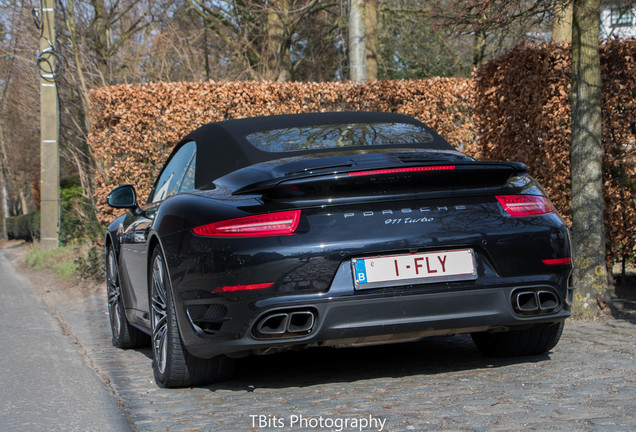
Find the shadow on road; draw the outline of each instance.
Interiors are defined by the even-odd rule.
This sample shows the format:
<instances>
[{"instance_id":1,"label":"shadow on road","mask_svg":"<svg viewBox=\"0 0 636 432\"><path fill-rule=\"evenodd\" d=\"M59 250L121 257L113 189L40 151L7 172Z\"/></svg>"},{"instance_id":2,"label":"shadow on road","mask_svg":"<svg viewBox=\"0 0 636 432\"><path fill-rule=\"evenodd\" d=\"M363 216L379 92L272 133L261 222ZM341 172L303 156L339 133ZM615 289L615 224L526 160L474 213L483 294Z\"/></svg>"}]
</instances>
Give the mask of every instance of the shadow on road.
<instances>
[{"instance_id":1,"label":"shadow on road","mask_svg":"<svg viewBox=\"0 0 636 432\"><path fill-rule=\"evenodd\" d=\"M549 354L540 356L497 359L485 357L478 352L469 335L459 335L452 337L432 337L419 342L358 348L317 348L300 351L285 352L262 356L252 356L238 360L234 379L207 387L212 391L220 389L251 392L256 389L304 387L330 383L347 383L362 380L391 377L395 378L419 375L433 375L459 371L474 370L550 360Z\"/></svg>"},{"instance_id":2,"label":"shadow on road","mask_svg":"<svg viewBox=\"0 0 636 432\"><path fill-rule=\"evenodd\" d=\"M615 280L615 286L610 300L607 304L610 309L612 316L616 319L624 320L633 324L636 324L636 272L633 271L622 276L617 276Z\"/></svg>"}]
</instances>

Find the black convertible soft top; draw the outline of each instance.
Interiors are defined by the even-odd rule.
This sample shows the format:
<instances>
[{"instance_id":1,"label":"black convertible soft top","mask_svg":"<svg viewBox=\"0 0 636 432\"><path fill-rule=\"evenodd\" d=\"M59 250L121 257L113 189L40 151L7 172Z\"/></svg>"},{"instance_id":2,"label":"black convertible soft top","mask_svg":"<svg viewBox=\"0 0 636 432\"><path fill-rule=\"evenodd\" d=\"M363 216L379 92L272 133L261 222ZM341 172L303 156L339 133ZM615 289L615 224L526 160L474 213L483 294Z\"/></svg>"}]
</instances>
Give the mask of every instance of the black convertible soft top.
<instances>
[{"instance_id":1,"label":"black convertible soft top","mask_svg":"<svg viewBox=\"0 0 636 432\"><path fill-rule=\"evenodd\" d=\"M258 163L289 157L334 151L334 148L327 148L293 151L278 151L274 152L261 150L251 143L248 137L260 132L325 125L373 124L384 123L392 123L416 125L424 129L430 136L427 142L400 144L375 145L373 149L410 148L441 150L455 150L452 146L434 131L417 120L401 114L372 112L326 112L255 117L222 121L207 124L195 130L183 138L175 148L175 152L183 144L192 141L197 142L197 173L195 181L199 185L244 167ZM354 150L363 146L353 145L339 148L338 150Z\"/></svg>"}]
</instances>

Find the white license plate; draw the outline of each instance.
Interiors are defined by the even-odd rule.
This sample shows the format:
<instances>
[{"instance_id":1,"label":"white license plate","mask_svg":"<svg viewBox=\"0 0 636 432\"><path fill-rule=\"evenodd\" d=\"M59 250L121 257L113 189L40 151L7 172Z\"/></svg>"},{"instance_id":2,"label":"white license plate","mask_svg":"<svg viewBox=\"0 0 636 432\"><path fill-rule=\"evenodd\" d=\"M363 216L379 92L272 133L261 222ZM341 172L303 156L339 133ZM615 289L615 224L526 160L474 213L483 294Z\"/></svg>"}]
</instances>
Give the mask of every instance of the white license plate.
<instances>
[{"instance_id":1,"label":"white license plate","mask_svg":"<svg viewBox=\"0 0 636 432\"><path fill-rule=\"evenodd\" d=\"M461 249L463 250L440 251L424 253L373 257L361 259L353 259L352 264L356 289L369 289L373 288L413 284L465 280L472 280L477 278L473 249Z\"/></svg>"}]
</instances>

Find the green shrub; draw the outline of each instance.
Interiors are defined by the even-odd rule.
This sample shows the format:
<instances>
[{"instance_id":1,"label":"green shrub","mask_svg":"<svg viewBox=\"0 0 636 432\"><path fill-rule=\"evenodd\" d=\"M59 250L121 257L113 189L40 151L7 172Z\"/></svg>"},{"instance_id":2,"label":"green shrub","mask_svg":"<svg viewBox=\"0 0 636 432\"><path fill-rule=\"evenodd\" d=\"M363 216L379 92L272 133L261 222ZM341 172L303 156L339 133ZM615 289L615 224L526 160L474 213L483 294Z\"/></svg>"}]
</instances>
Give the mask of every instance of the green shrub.
<instances>
[{"instance_id":1,"label":"green shrub","mask_svg":"<svg viewBox=\"0 0 636 432\"><path fill-rule=\"evenodd\" d=\"M66 178L61 181L60 186L60 200L61 212L60 239L63 245L74 241L91 240L101 237L102 229L95 217L95 210L91 203L83 195L81 187L75 178Z\"/></svg>"},{"instance_id":2,"label":"green shrub","mask_svg":"<svg viewBox=\"0 0 636 432\"><path fill-rule=\"evenodd\" d=\"M34 240L39 239L40 221L40 216L39 212L32 212L28 214L9 217L6 219L7 235L9 239L22 239L31 242Z\"/></svg>"}]
</instances>

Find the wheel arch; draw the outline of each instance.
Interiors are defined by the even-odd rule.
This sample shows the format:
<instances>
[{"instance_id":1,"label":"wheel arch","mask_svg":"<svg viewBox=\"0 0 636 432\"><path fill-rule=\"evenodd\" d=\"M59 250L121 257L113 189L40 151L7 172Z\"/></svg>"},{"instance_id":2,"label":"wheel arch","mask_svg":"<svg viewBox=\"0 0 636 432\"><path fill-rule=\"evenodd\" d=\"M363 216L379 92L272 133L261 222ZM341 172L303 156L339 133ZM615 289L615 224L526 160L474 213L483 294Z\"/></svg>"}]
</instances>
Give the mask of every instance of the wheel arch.
<instances>
[{"instance_id":1,"label":"wheel arch","mask_svg":"<svg viewBox=\"0 0 636 432\"><path fill-rule=\"evenodd\" d=\"M105 253L107 253L109 247L111 247L111 245L114 249L115 247L116 253L118 248L117 242L113 239L112 234L111 232L107 232L106 236L105 237Z\"/></svg>"},{"instance_id":2,"label":"wheel arch","mask_svg":"<svg viewBox=\"0 0 636 432\"><path fill-rule=\"evenodd\" d=\"M130 301L129 294L122 281L120 261L120 242L116 231L108 230L105 237L104 256L106 266L108 266L108 256L109 250L111 247L114 251L115 258L117 262L117 266L119 274L118 277L120 279L121 301L128 319L133 319L133 315L129 315L129 305ZM107 267L106 271L108 271Z\"/></svg>"},{"instance_id":3,"label":"wheel arch","mask_svg":"<svg viewBox=\"0 0 636 432\"><path fill-rule=\"evenodd\" d=\"M149 233L147 248L147 262L146 260L147 289L149 302L151 302L151 289L152 267L152 260L156 247L160 248L162 254L165 258L165 253L162 246L158 236L156 232ZM169 273L168 271L165 273ZM148 306L151 307L151 305Z\"/></svg>"}]
</instances>

